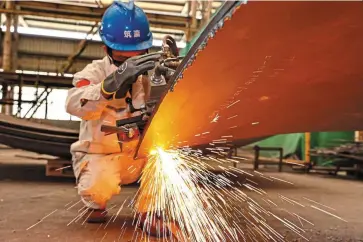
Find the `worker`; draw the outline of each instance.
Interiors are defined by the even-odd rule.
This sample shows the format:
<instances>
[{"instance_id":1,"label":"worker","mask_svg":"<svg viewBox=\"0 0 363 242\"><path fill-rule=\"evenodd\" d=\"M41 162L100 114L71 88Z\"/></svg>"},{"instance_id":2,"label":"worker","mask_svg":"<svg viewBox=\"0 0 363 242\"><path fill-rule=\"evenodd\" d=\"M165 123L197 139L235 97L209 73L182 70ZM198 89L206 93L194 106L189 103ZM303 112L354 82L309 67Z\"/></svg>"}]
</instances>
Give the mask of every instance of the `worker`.
<instances>
[{"instance_id":1,"label":"worker","mask_svg":"<svg viewBox=\"0 0 363 242\"><path fill-rule=\"evenodd\" d=\"M136 112L131 114L125 101L126 97L131 96L133 107L139 108L146 103L150 92L150 84L146 73L155 67L155 63L160 57L158 53L148 54L148 50L152 47L153 39L146 13L132 2L124 3L115 1L108 7L103 16L100 28L100 33L106 55L103 59L94 61L86 66L83 70L74 75L73 83L74 87L69 90L66 102L66 109L68 113L81 118L79 140L71 145L71 150L74 172L76 179L78 191L82 201L89 209L88 222L105 222L107 213L106 206L110 198L120 192L120 185L129 184L137 181L145 164L145 159L134 159L135 148L138 140L126 143L119 139L123 136L119 134L107 135L101 131L102 124L115 125L117 120L141 114ZM135 207L140 216L145 219L145 214L148 210L148 202L145 198ZM153 227L150 232L155 233Z\"/></svg>"}]
</instances>

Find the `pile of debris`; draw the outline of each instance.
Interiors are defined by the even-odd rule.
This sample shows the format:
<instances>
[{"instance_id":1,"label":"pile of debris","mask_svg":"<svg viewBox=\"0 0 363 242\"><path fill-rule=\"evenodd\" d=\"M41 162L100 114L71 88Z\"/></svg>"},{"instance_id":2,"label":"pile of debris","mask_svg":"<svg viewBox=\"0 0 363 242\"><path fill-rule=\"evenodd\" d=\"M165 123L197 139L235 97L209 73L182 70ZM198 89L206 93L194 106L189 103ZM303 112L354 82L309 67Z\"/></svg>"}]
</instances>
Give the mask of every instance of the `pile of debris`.
<instances>
[{"instance_id":1,"label":"pile of debris","mask_svg":"<svg viewBox=\"0 0 363 242\"><path fill-rule=\"evenodd\" d=\"M363 142L349 142L337 146L325 148L317 148L311 150L311 156L318 157L319 162L312 162L310 165L309 170L328 170L333 171L335 175L340 171L345 171L349 174L358 176L359 174L363 173Z\"/></svg>"}]
</instances>

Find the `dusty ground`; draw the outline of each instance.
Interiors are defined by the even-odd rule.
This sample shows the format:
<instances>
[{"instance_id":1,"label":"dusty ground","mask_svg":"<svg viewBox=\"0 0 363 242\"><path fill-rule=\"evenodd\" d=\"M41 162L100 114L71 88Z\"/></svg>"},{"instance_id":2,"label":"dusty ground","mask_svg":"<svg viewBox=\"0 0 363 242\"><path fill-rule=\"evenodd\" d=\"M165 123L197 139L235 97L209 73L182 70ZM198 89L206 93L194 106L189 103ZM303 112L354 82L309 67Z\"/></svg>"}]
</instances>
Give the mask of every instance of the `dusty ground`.
<instances>
[{"instance_id":1,"label":"dusty ground","mask_svg":"<svg viewBox=\"0 0 363 242\"><path fill-rule=\"evenodd\" d=\"M136 230L131 226L132 216L129 209L123 209L115 221L102 226L83 223L83 219L68 225L75 217L82 206L80 202L72 207L78 200L72 179L60 179L48 178L44 176L44 167L40 161L37 165L31 165L24 161L22 165L7 165L0 161L0 241L82 241L132 241L142 241L140 231ZM282 218L288 219L297 224L301 223L282 209L295 213L312 222L314 226L302 221L304 236L311 241L363 241L363 208L362 204L363 196L363 182L353 180L312 175L269 172L265 174L294 183L293 185L278 181L272 182L256 175L249 179L257 183L259 188L263 189L278 207L270 206L271 211ZM286 237L286 241L306 241L285 227L279 220L268 218L269 224L279 232ZM136 185L122 188L122 194L112 200L110 206L115 205L117 206L109 211L111 216L116 213L119 207L127 197L132 197L137 189ZM263 206L264 202L259 195L244 188L242 190L251 196ZM290 203L278 198L279 194L299 202L305 207ZM347 221L345 222L311 207L312 205L330 212ZM125 221L129 225L125 234L120 235L121 228ZM305 197L335 209L335 211L307 200L302 197ZM247 204L241 203L241 209L245 209ZM246 177L242 176L238 180L245 181ZM50 215L37 224L46 215ZM37 225L29 229L33 224ZM8 159L6 163L11 163Z\"/></svg>"}]
</instances>

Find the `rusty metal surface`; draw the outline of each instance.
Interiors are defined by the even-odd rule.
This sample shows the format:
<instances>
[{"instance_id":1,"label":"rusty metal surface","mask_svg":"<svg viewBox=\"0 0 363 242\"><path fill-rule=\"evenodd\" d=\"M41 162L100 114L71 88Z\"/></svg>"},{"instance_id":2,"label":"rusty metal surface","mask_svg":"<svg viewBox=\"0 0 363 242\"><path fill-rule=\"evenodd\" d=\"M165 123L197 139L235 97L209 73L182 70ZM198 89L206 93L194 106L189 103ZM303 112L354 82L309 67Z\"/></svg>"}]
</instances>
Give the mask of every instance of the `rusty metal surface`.
<instances>
[{"instance_id":1,"label":"rusty metal surface","mask_svg":"<svg viewBox=\"0 0 363 242\"><path fill-rule=\"evenodd\" d=\"M213 140L224 139L238 141L278 134L311 131L363 130L363 2L357 2L257 2L252 1L240 7L208 43L205 49L199 52L193 64L183 72L183 77L175 87L174 92L168 92L159 106L139 146L138 156L146 155L154 145L171 146L207 144Z\"/></svg>"}]
</instances>

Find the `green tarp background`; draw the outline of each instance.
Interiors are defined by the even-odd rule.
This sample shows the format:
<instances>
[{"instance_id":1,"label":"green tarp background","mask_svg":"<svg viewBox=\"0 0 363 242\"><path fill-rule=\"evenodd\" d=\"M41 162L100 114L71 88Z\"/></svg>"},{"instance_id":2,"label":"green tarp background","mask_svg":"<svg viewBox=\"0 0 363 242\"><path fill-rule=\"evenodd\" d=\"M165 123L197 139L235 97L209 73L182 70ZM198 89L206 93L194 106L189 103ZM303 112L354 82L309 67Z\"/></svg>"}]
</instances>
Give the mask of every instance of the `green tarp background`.
<instances>
[{"instance_id":1,"label":"green tarp background","mask_svg":"<svg viewBox=\"0 0 363 242\"><path fill-rule=\"evenodd\" d=\"M304 152L305 148L305 133L296 133L292 134L288 134L280 135L273 136L264 140L248 145L248 147L252 147L256 145L263 147L282 147L284 152L283 151L283 155L286 156L296 154L300 159L305 160L305 154ZM354 131L349 132L312 132L310 139L310 149L318 148L331 147L350 142L354 140ZM279 158L279 153L274 151L261 151L261 155L266 157L275 158ZM316 162L319 164L324 161L315 157L311 157L311 160Z\"/></svg>"},{"instance_id":2,"label":"green tarp background","mask_svg":"<svg viewBox=\"0 0 363 242\"><path fill-rule=\"evenodd\" d=\"M304 134L300 133L296 133L294 134L276 135L261 141L249 145L246 147L251 147L251 148L256 145L263 147L283 147L283 155L285 156L295 154L300 151L299 150L304 137ZM278 158L279 156L279 152L277 151L260 151L261 156L272 158Z\"/></svg>"},{"instance_id":3,"label":"green tarp background","mask_svg":"<svg viewBox=\"0 0 363 242\"><path fill-rule=\"evenodd\" d=\"M351 132L320 132L312 133L311 136L311 148L318 148L331 147L354 141L354 131L349 131ZM326 163L326 160L320 157L315 157L311 156L311 161L315 161L318 165L322 166L326 165L330 165L332 163ZM304 147L304 141L303 144L302 149L304 150L305 146Z\"/></svg>"},{"instance_id":4,"label":"green tarp background","mask_svg":"<svg viewBox=\"0 0 363 242\"><path fill-rule=\"evenodd\" d=\"M274 136L247 146L252 147L256 145L268 147L283 147L284 151L284 156L295 154L301 159L304 160L305 140L305 133L297 133L293 134L289 134L279 135ZM339 145L346 142L354 141L354 131L349 132L317 132L311 133L311 148L322 147L329 147ZM205 28L205 25L192 39L191 41L187 42L186 47L181 50L180 53L181 56L185 56L190 49L194 44L201 34ZM268 151L261 151L261 155L272 158L276 158L280 155L278 152ZM311 157L311 161L316 161L320 166L323 162L322 160L315 157ZM217 12L217 11L212 15L212 19Z\"/></svg>"}]
</instances>

